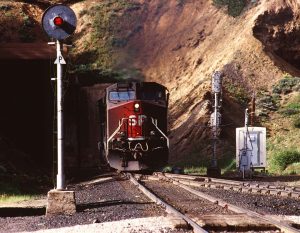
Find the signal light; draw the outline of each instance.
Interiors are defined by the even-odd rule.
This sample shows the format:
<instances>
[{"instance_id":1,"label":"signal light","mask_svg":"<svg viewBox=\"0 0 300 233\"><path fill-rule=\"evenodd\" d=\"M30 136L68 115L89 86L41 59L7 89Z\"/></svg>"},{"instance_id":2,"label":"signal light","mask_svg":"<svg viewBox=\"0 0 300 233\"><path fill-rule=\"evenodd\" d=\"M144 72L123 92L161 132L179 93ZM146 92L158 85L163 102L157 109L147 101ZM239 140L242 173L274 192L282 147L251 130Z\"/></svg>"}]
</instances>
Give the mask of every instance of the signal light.
<instances>
[{"instance_id":1,"label":"signal light","mask_svg":"<svg viewBox=\"0 0 300 233\"><path fill-rule=\"evenodd\" d=\"M63 18L62 18L58 16L56 17L55 17L53 21L56 27L57 26L59 27L62 26L64 22Z\"/></svg>"}]
</instances>

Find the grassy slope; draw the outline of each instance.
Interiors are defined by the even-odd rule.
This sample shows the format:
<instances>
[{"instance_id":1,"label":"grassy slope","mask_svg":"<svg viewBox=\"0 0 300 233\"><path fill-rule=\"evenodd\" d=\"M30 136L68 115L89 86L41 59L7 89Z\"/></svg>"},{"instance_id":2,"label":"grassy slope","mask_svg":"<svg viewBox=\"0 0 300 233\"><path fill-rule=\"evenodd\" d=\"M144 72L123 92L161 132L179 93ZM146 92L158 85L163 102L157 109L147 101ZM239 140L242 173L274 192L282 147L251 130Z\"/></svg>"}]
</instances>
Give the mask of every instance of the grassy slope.
<instances>
[{"instance_id":1,"label":"grassy slope","mask_svg":"<svg viewBox=\"0 0 300 233\"><path fill-rule=\"evenodd\" d=\"M299 163L291 164L287 169L283 168L282 169L275 165L272 159L278 152L297 151L300 153L300 140L299 142L300 134L300 129L293 124L299 117L300 104L299 106L300 95L299 92L297 93L292 93L288 96L285 96L284 100L279 110L273 114L270 120L266 125L269 126L272 131L271 133L272 135L268 138L268 142L267 146L269 159L269 167L270 171L278 174L279 173L300 174L300 168ZM291 111L296 110L298 111Z\"/></svg>"}]
</instances>

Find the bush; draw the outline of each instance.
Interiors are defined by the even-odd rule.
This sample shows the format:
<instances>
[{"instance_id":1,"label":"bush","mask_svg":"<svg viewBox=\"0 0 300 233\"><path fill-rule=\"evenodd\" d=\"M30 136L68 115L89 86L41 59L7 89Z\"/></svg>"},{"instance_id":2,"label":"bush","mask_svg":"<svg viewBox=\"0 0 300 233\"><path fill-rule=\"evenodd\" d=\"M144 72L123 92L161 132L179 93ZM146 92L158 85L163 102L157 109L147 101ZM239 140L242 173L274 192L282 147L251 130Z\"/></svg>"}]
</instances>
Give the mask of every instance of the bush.
<instances>
[{"instance_id":1,"label":"bush","mask_svg":"<svg viewBox=\"0 0 300 233\"><path fill-rule=\"evenodd\" d=\"M279 111L279 113L285 116L289 116L297 114L300 112L299 110L287 108L288 109L283 109Z\"/></svg>"},{"instance_id":2,"label":"bush","mask_svg":"<svg viewBox=\"0 0 300 233\"><path fill-rule=\"evenodd\" d=\"M298 95L282 108L279 112L281 114L285 116L289 116L294 115L300 113L300 96L298 93Z\"/></svg>"},{"instance_id":3,"label":"bush","mask_svg":"<svg viewBox=\"0 0 300 233\"><path fill-rule=\"evenodd\" d=\"M278 168L282 171L286 169L288 165L295 163L300 162L300 152L294 149L290 149L286 150L283 150L276 152L275 153L271 159L270 163L271 167L272 165Z\"/></svg>"},{"instance_id":4,"label":"bush","mask_svg":"<svg viewBox=\"0 0 300 233\"><path fill-rule=\"evenodd\" d=\"M297 117L299 118L295 119L293 123L295 128L300 128L300 117Z\"/></svg>"},{"instance_id":5,"label":"bush","mask_svg":"<svg viewBox=\"0 0 300 233\"><path fill-rule=\"evenodd\" d=\"M0 5L0 11L9 11L14 8L13 7L12 5L11 5Z\"/></svg>"},{"instance_id":6,"label":"bush","mask_svg":"<svg viewBox=\"0 0 300 233\"><path fill-rule=\"evenodd\" d=\"M291 175L295 175L300 174L300 163L294 163L290 165L285 169L284 174Z\"/></svg>"},{"instance_id":7,"label":"bush","mask_svg":"<svg viewBox=\"0 0 300 233\"><path fill-rule=\"evenodd\" d=\"M299 85L300 81L300 79L299 77L285 76L284 79L280 80L277 84L273 86L273 93L280 94L287 94L293 91L296 86Z\"/></svg>"},{"instance_id":8,"label":"bush","mask_svg":"<svg viewBox=\"0 0 300 233\"><path fill-rule=\"evenodd\" d=\"M227 6L228 10L228 14L234 17L235 17L239 16L242 12L244 8L246 5L247 1L245 0L213 0L214 5L221 7L222 6Z\"/></svg>"}]
</instances>

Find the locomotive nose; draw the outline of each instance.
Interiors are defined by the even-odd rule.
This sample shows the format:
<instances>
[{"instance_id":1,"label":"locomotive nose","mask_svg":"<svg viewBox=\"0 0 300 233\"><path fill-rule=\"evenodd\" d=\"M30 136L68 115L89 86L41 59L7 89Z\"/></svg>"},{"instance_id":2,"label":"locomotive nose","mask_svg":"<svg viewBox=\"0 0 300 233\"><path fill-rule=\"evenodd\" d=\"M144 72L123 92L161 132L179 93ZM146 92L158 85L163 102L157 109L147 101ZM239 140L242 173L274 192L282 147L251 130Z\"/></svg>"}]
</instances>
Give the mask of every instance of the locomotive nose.
<instances>
[{"instance_id":1,"label":"locomotive nose","mask_svg":"<svg viewBox=\"0 0 300 233\"><path fill-rule=\"evenodd\" d=\"M133 110L130 116L129 117L129 121L128 134L129 138L133 140L136 139L143 139L144 133L143 129L143 125L147 117L144 115L143 114L142 103L139 101L135 101L133 104Z\"/></svg>"}]
</instances>

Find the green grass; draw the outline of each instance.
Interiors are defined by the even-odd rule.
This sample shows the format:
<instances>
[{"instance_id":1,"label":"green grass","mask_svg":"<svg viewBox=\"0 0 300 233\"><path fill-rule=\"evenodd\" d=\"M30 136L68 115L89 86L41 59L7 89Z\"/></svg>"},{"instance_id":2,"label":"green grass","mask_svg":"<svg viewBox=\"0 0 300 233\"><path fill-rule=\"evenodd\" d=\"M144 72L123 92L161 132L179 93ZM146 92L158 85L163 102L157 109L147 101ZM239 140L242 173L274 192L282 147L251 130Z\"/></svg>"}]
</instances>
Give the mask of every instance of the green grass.
<instances>
[{"instance_id":1,"label":"green grass","mask_svg":"<svg viewBox=\"0 0 300 233\"><path fill-rule=\"evenodd\" d=\"M296 149L292 148L288 148L290 149L282 149L274 152L269 160L269 170L272 172L279 174L284 172L287 167L295 163L299 163L300 161L300 152Z\"/></svg>"},{"instance_id":2,"label":"green grass","mask_svg":"<svg viewBox=\"0 0 300 233\"><path fill-rule=\"evenodd\" d=\"M0 182L0 203L16 202L20 201L29 200L33 199L37 197L37 194L30 194L26 191L22 191L22 190L19 184L15 183Z\"/></svg>"},{"instance_id":3,"label":"green grass","mask_svg":"<svg viewBox=\"0 0 300 233\"><path fill-rule=\"evenodd\" d=\"M196 166L186 166L188 167L184 167L184 173L187 174L193 174L202 175L206 175L207 169L206 167Z\"/></svg>"},{"instance_id":4,"label":"green grass","mask_svg":"<svg viewBox=\"0 0 300 233\"><path fill-rule=\"evenodd\" d=\"M300 130L291 124L293 123L291 120L290 126L284 126L281 131L276 131L276 134L271 137L270 136L267 140L268 168L270 173L279 174L283 174L285 169L291 164L300 162L296 160L299 159L299 152L300 144L299 140L300 136ZM284 125L280 119L277 123L279 125ZM296 174L300 174L299 172Z\"/></svg>"},{"instance_id":5,"label":"green grass","mask_svg":"<svg viewBox=\"0 0 300 233\"><path fill-rule=\"evenodd\" d=\"M300 94L298 94L288 102L288 103L281 107L281 108L278 112L283 115L286 116L290 116L295 115L299 113L300 113Z\"/></svg>"},{"instance_id":6,"label":"green grass","mask_svg":"<svg viewBox=\"0 0 300 233\"><path fill-rule=\"evenodd\" d=\"M35 195L23 195L19 194L21 195L9 194L0 194L0 203L11 203L23 201L29 200L33 200L37 198L39 196Z\"/></svg>"},{"instance_id":7,"label":"green grass","mask_svg":"<svg viewBox=\"0 0 300 233\"><path fill-rule=\"evenodd\" d=\"M31 177L24 175L18 175L0 174L0 203L14 202L35 199L46 192L45 189L50 189L50 178L41 176Z\"/></svg>"}]
</instances>

